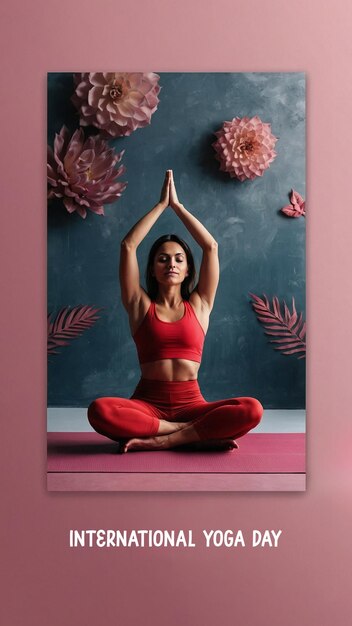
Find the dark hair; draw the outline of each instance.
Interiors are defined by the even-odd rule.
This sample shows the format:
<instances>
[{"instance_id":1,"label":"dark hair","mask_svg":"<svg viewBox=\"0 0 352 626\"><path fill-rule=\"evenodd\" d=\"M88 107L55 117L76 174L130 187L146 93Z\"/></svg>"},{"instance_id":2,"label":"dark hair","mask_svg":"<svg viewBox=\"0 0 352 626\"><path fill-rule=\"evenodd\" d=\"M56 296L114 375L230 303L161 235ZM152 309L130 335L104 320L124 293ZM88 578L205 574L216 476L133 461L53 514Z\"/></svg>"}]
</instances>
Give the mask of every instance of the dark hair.
<instances>
[{"instance_id":1,"label":"dark hair","mask_svg":"<svg viewBox=\"0 0 352 626\"><path fill-rule=\"evenodd\" d=\"M188 300L195 285L196 275L195 265L193 255L187 243L174 234L168 234L160 237L155 241L151 248L149 253L146 271L146 280L147 292L152 301L156 299L158 292L158 283L155 277L152 273L153 263L154 265L154 259L158 249L166 242L174 241L180 245L184 250L186 254L188 269L188 276L186 276L181 285L181 293L183 300Z\"/></svg>"}]
</instances>

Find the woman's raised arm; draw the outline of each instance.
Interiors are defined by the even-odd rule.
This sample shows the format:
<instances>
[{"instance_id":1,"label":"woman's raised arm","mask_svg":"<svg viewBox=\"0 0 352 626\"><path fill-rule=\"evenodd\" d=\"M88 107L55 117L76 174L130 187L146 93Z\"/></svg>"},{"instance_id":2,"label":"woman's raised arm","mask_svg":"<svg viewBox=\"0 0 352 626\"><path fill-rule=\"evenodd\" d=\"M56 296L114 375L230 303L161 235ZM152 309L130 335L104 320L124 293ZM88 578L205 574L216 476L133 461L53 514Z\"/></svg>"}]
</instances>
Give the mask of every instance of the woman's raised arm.
<instances>
[{"instance_id":1,"label":"woman's raised arm","mask_svg":"<svg viewBox=\"0 0 352 626\"><path fill-rule=\"evenodd\" d=\"M138 221L126 235L121 242L119 276L120 280L121 294L123 304L127 310L138 305L142 298L149 298L140 284L140 276L136 251L139 245L163 212L169 205L169 191L170 169L166 173L159 202L145 215Z\"/></svg>"},{"instance_id":2,"label":"woman's raised arm","mask_svg":"<svg viewBox=\"0 0 352 626\"><path fill-rule=\"evenodd\" d=\"M199 280L195 290L201 299L202 303L206 305L210 312L212 310L218 284L219 280L219 271L218 248L217 242L200 221L196 218L179 202L176 191L172 172L171 170L170 191L170 205L181 220L197 243L199 244L203 251L202 260L199 275Z\"/></svg>"}]
</instances>

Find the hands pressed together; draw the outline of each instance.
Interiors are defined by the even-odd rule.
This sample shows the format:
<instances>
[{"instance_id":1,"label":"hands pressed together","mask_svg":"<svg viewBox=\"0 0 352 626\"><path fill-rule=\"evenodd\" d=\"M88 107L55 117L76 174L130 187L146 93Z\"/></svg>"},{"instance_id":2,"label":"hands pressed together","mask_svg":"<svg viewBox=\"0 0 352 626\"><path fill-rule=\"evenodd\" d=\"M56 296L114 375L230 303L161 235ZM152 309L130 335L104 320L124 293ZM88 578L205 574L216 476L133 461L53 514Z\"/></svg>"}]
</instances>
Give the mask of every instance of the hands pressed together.
<instances>
[{"instance_id":1,"label":"hands pressed together","mask_svg":"<svg viewBox=\"0 0 352 626\"><path fill-rule=\"evenodd\" d=\"M180 205L177 194L173 177L173 170L167 170L165 176L160 198L160 203L165 209L169 206L175 208Z\"/></svg>"}]
</instances>

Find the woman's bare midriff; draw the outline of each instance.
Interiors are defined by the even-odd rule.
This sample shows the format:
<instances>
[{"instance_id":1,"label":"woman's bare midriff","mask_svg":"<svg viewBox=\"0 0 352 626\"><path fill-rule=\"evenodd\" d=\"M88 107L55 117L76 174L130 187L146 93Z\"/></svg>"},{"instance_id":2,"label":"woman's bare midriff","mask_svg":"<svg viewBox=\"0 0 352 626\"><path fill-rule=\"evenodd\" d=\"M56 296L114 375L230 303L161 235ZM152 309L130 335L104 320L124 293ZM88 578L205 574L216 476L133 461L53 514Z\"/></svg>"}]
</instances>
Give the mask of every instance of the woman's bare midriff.
<instances>
[{"instance_id":1,"label":"woman's bare midriff","mask_svg":"<svg viewBox=\"0 0 352 626\"><path fill-rule=\"evenodd\" d=\"M171 381L182 381L195 380L197 379L200 363L184 359L164 359L153 362L141 364L142 377L150 380Z\"/></svg>"}]
</instances>

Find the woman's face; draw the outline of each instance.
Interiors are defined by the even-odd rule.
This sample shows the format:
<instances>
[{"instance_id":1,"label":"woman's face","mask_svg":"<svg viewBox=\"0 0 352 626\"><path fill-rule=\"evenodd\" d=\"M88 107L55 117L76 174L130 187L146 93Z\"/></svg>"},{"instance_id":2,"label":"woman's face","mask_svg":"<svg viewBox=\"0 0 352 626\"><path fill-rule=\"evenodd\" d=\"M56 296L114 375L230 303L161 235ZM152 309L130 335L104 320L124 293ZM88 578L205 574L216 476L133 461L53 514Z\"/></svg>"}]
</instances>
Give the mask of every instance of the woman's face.
<instances>
[{"instance_id":1,"label":"woman's face","mask_svg":"<svg viewBox=\"0 0 352 626\"><path fill-rule=\"evenodd\" d=\"M188 267L186 253L184 249L177 242L169 241L171 242L166 242L160 246L155 255L153 265L152 272L158 283L161 283L165 285L174 285L181 284L188 274Z\"/></svg>"}]
</instances>

